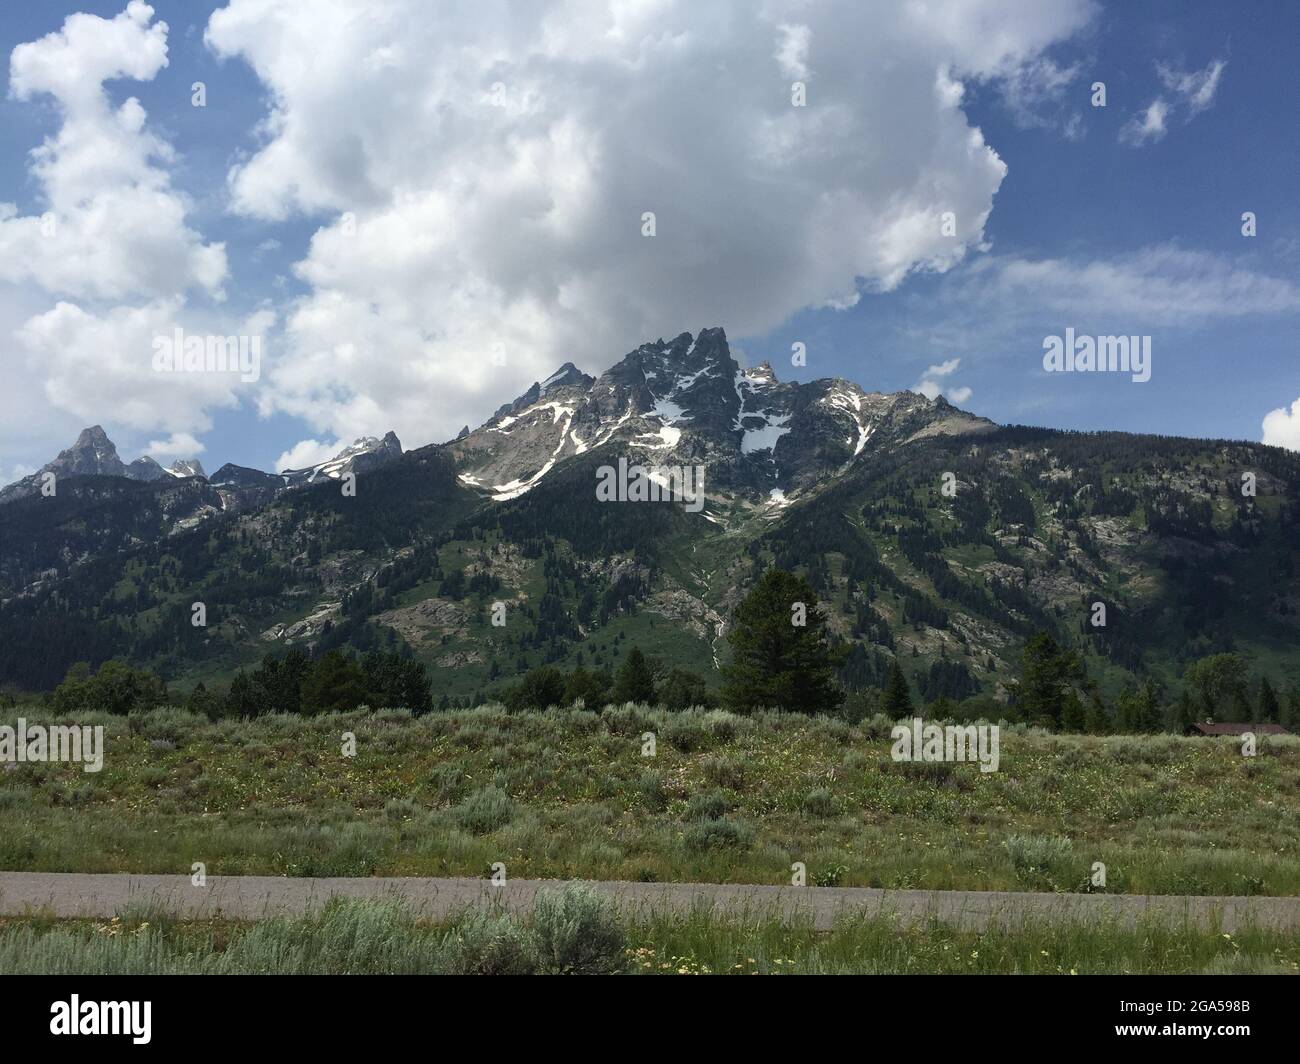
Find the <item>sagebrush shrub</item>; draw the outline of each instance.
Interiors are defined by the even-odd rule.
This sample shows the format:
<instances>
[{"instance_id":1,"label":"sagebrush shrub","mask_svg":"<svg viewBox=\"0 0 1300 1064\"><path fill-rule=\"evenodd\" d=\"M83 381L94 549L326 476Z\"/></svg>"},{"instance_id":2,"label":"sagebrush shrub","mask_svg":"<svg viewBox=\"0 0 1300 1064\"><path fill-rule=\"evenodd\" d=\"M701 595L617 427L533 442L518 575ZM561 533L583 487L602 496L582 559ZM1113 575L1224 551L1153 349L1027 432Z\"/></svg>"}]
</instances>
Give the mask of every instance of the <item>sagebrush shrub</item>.
<instances>
[{"instance_id":1,"label":"sagebrush shrub","mask_svg":"<svg viewBox=\"0 0 1300 1064\"><path fill-rule=\"evenodd\" d=\"M1074 877L1071 869L1074 859L1073 842L1065 837L1015 834L1004 839L1004 844L1018 878L1029 885L1047 887L1051 889L1065 889L1073 884Z\"/></svg>"},{"instance_id":2,"label":"sagebrush shrub","mask_svg":"<svg viewBox=\"0 0 1300 1064\"><path fill-rule=\"evenodd\" d=\"M495 913L471 912L443 940L438 956L438 971L451 975L518 975L535 974L538 970L537 942L534 934L509 917Z\"/></svg>"},{"instance_id":3,"label":"sagebrush shrub","mask_svg":"<svg viewBox=\"0 0 1300 1064\"><path fill-rule=\"evenodd\" d=\"M803 812L807 815L813 817L831 817L835 811L835 803L831 792L825 788L818 788L809 792L804 799L802 805Z\"/></svg>"},{"instance_id":4,"label":"sagebrush shrub","mask_svg":"<svg viewBox=\"0 0 1300 1064\"><path fill-rule=\"evenodd\" d=\"M560 891L541 891L534 904L532 929L536 941L540 972L545 974L598 975L619 974L626 970L626 935L618 921L614 903L590 887L579 884L570 884Z\"/></svg>"},{"instance_id":5,"label":"sagebrush shrub","mask_svg":"<svg viewBox=\"0 0 1300 1064\"><path fill-rule=\"evenodd\" d=\"M713 737L722 742L729 742L735 738L743 723L743 718L726 710L717 709L708 711L704 715L704 723Z\"/></svg>"},{"instance_id":6,"label":"sagebrush shrub","mask_svg":"<svg viewBox=\"0 0 1300 1064\"><path fill-rule=\"evenodd\" d=\"M681 752L688 753L707 747L712 741L712 733L700 715L688 711L684 711L670 717L662 729L662 737L672 746Z\"/></svg>"},{"instance_id":7,"label":"sagebrush shrub","mask_svg":"<svg viewBox=\"0 0 1300 1064\"><path fill-rule=\"evenodd\" d=\"M696 822L690 825L684 835L683 842L687 852L700 853L728 848L741 849L747 848L752 843L752 834L748 828L734 821L724 818Z\"/></svg>"},{"instance_id":8,"label":"sagebrush shrub","mask_svg":"<svg viewBox=\"0 0 1300 1064\"><path fill-rule=\"evenodd\" d=\"M739 761L729 757L717 755L712 755L701 759L701 768L706 779L715 785L738 791L743 790L745 783L745 772L743 764Z\"/></svg>"},{"instance_id":9,"label":"sagebrush shrub","mask_svg":"<svg viewBox=\"0 0 1300 1064\"><path fill-rule=\"evenodd\" d=\"M472 793L456 810L457 819L463 829L477 835L487 834L500 828L512 821L515 814L515 804L508 794L496 786L488 786Z\"/></svg>"},{"instance_id":10,"label":"sagebrush shrub","mask_svg":"<svg viewBox=\"0 0 1300 1064\"><path fill-rule=\"evenodd\" d=\"M667 802L667 798L660 775L656 772L648 769L641 774L637 784L637 789L649 809L659 811L663 809Z\"/></svg>"},{"instance_id":11,"label":"sagebrush shrub","mask_svg":"<svg viewBox=\"0 0 1300 1064\"><path fill-rule=\"evenodd\" d=\"M431 772L429 778L429 785L433 790L439 802L448 802L457 797L461 790L464 777L463 771L459 765L449 763L436 766Z\"/></svg>"},{"instance_id":12,"label":"sagebrush shrub","mask_svg":"<svg viewBox=\"0 0 1300 1064\"><path fill-rule=\"evenodd\" d=\"M413 819L420 815L422 811L416 803L409 799L391 799L384 805L384 814L387 819L398 821Z\"/></svg>"},{"instance_id":13,"label":"sagebrush shrub","mask_svg":"<svg viewBox=\"0 0 1300 1064\"><path fill-rule=\"evenodd\" d=\"M694 795L688 801L686 812L686 818L693 821L704 820L714 820L719 818L729 811L729 803L725 796L720 791L712 791L706 793Z\"/></svg>"}]
</instances>

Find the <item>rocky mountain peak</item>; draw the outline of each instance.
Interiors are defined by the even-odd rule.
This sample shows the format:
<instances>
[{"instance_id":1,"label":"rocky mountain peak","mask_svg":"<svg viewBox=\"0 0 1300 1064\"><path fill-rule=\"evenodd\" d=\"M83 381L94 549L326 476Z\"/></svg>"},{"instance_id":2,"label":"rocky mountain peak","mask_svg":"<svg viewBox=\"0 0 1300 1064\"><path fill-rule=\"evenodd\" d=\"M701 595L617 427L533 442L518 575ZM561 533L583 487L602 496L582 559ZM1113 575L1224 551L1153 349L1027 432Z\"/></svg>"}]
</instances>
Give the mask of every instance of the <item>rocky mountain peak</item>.
<instances>
[{"instance_id":1,"label":"rocky mountain peak","mask_svg":"<svg viewBox=\"0 0 1300 1064\"><path fill-rule=\"evenodd\" d=\"M72 446L62 451L38 471L0 490L0 504L40 492L44 473L53 473L57 477L100 475L128 477L128 468L120 459L114 445L100 425L93 425L82 430Z\"/></svg>"},{"instance_id":2,"label":"rocky mountain peak","mask_svg":"<svg viewBox=\"0 0 1300 1064\"><path fill-rule=\"evenodd\" d=\"M65 475L90 474L122 475L125 468L118 455L115 446L100 425L94 425L82 430L73 446L63 451L47 467Z\"/></svg>"},{"instance_id":3,"label":"rocky mountain peak","mask_svg":"<svg viewBox=\"0 0 1300 1064\"><path fill-rule=\"evenodd\" d=\"M548 391L573 385L588 387L592 379L582 372L571 362L566 362L554 373L539 384L540 394L545 395Z\"/></svg>"},{"instance_id":4,"label":"rocky mountain peak","mask_svg":"<svg viewBox=\"0 0 1300 1064\"><path fill-rule=\"evenodd\" d=\"M127 465L125 475L131 479L142 481L154 481L167 476L167 471L150 456L141 456Z\"/></svg>"},{"instance_id":5,"label":"rocky mountain peak","mask_svg":"<svg viewBox=\"0 0 1300 1064\"><path fill-rule=\"evenodd\" d=\"M345 474L375 468L402 455L402 447L396 434L390 430L382 438L370 437L360 437L326 461L301 469L288 469L281 471L279 475L285 486L292 487L315 483L323 479L341 479Z\"/></svg>"},{"instance_id":6,"label":"rocky mountain peak","mask_svg":"<svg viewBox=\"0 0 1300 1064\"><path fill-rule=\"evenodd\" d=\"M94 449L101 452L110 452L116 455L116 448L101 425L96 424L82 429L72 448L74 450Z\"/></svg>"},{"instance_id":7,"label":"rocky mountain peak","mask_svg":"<svg viewBox=\"0 0 1300 1064\"><path fill-rule=\"evenodd\" d=\"M176 459L167 472L178 478L189 477L207 477L200 460L195 459Z\"/></svg>"},{"instance_id":8,"label":"rocky mountain peak","mask_svg":"<svg viewBox=\"0 0 1300 1064\"><path fill-rule=\"evenodd\" d=\"M534 382L525 392L509 403L504 404L497 409L490 420L496 420L513 415L536 404L545 396L553 397L557 394L573 389L585 391L593 385L593 378L582 372L571 362L566 362L543 381Z\"/></svg>"},{"instance_id":9,"label":"rocky mountain peak","mask_svg":"<svg viewBox=\"0 0 1300 1064\"><path fill-rule=\"evenodd\" d=\"M889 447L924 431L950 433L990 429L992 424L951 408L936 408L917 395L868 393L852 382L835 379L782 384L768 361L743 370L732 357L723 328L709 328L641 344L594 380L569 364L498 410L490 421L449 444L461 482L501 502L529 492L559 463L602 447L615 447L648 464L687 463L707 466L710 483L720 490L757 500L770 498L771 493L824 483L846 470L872 444Z\"/></svg>"}]
</instances>

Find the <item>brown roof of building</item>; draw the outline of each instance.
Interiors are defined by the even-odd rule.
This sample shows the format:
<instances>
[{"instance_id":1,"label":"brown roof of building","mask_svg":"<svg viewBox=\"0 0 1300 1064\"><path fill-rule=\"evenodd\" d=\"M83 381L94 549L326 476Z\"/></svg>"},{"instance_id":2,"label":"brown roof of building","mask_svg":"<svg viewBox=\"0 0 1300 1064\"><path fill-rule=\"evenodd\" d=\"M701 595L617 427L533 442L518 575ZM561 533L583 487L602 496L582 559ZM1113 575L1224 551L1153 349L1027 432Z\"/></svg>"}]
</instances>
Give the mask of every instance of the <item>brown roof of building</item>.
<instances>
[{"instance_id":1,"label":"brown roof of building","mask_svg":"<svg viewBox=\"0 0 1300 1064\"><path fill-rule=\"evenodd\" d=\"M1249 732L1257 734L1290 734L1288 730L1280 725L1269 723L1194 723L1189 725L1186 730L1187 734L1197 733L1210 736L1231 735L1239 735Z\"/></svg>"}]
</instances>

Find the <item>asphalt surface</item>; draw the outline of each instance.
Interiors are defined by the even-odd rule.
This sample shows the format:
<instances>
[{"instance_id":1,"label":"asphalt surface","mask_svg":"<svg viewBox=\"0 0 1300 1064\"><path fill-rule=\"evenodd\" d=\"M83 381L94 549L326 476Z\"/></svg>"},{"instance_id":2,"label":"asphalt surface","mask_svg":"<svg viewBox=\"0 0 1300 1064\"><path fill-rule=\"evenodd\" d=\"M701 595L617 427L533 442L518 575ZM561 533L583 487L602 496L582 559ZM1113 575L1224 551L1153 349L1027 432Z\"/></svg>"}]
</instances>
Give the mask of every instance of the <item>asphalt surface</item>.
<instances>
[{"instance_id":1,"label":"asphalt surface","mask_svg":"<svg viewBox=\"0 0 1300 1064\"><path fill-rule=\"evenodd\" d=\"M1216 927L1230 934L1250 923L1263 928L1300 930L1300 897L1204 897L905 890L707 884L598 882L590 885L609 895L628 913L655 911L688 912L701 905L726 914L777 914L787 920L811 918L818 929L829 929L840 912L887 915L907 925L933 917L971 931L1041 919L1063 922L1114 920L1127 924L1145 917L1164 921L1168 926ZM154 875L0 872L0 915L46 914L58 917L111 917L130 904L159 905L174 916L253 919L271 915L296 915L317 910L332 897L403 898L420 917L441 918L470 906L500 906L509 911L528 912L539 889L561 887L560 881L510 880L498 887L481 878L313 878L208 876L204 886L194 886L187 875Z\"/></svg>"}]
</instances>

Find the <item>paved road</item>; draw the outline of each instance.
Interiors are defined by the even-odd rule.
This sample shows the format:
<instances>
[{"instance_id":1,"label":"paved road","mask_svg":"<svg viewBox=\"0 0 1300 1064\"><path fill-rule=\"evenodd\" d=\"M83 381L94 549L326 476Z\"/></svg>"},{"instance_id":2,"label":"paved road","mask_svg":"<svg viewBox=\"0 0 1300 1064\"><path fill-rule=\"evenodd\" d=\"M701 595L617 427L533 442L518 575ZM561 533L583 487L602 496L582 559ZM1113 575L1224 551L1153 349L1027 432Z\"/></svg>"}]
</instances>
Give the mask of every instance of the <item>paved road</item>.
<instances>
[{"instance_id":1,"label":"paved road","mask_svg":"<svg viewBox=\"0 0 1300 1064\"><path fill-rule=\"evenodd\" d=\"M1127 924L1147 915L1174 925L1218 926L1231 933L1251 921L1262 927L1300 930L1300 898L1103 895L780 887L775 886L601 882L592 885L615 898L625 911L685 911L702 904L727 913L776 913L787 919L810 916L820 930L831 927L837 914L846 911L888 915L908 924L934 916L973 931L1038 918L1067 921L1115 918ZM511 911L529 911L538 889L560 886L559 881L515 880L497 888L484 879L366 878L208 877L205 887L194 887L186 875L154 875L0 872L0 916L42 911L60 917L110 917L127 904L152 902L179 916L200 917L221 914L234 918L254 918L274 914L298 914L315 910L333 896L367 898L402 897L421 916L437 918L472 905L500 905Z\"/></svg>"}]
</instances>

